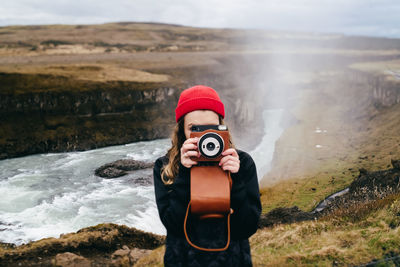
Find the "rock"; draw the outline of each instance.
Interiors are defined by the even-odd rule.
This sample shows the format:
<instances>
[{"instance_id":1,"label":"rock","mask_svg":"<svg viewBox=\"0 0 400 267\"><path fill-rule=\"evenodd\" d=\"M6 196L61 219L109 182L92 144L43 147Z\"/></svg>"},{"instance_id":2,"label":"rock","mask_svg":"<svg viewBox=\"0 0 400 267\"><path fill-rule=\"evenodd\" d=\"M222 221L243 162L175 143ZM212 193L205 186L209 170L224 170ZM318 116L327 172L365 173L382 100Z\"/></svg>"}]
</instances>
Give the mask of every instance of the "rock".
<instances>
[{"instance_id":1,"label":"rock","mask_svg":"<svg viewBox=\"0 0 400 267\"><path fill-rule=\"evenodd\" d=\"M143 175L139 177L138 177L134 180L135 184L144 186L148 186L153 184L153 177L152 173L148 175Z\"/></svg>"},{"instance_id":2,"label":"rock","mask_svg":"<svg viewBox=\"0 0 400 267\"><path fill-rule=\"evenodd\" d=\"M78 253L82 251L88 252L85 256L92 259L90 256L97 257L97 255L109 255L123 245L127 245L123 248L129 252L128 246L144 249L153 249L162 245L165 241L165 237L151 233L149 233L130 227L123 225L119 225L111 223L106 223L92 226L81 229L75 233L67 233L62 235L58 238L51 237L21 245L11 249L7 249L7 253L0 253L0 262L11 263L22 262L29 259L40 257L53 257L59 253L70 252Z\"/></svg>"},{"instance_id":3,"label":"rock","mask_svg":"<svg viewBox=\"0 0 400 267\"><path fill-rule=\"evenodd\" d=\"M303 221L307 220L311 220L316 219L317 215L309 212L305 212L301 210L296 206L288 208L281 207L272 210L266 214L262 214L259 221L259 228L267 227L272 226L276 224L283 223L290 223Z\"/></svg>"},{"instance_id":4,"label":"rock","mask_svg":"<svg viewBox=\"0 0 400 267\"><path fill-rule=\"evenodd\" d=\"M22 156L39 153L54 152L79 151L93 149L108 146L169 137L174 125L174 112L169 103L176 101L180 93L175 82L158 83L119 81L111 82L82 81L56 75L5 73L0 73L0 114L4 115L1 122L2 134L0 141L0 159ZM32 88L41 88L39 91Z\"/></svg>"},{"instance_id":5,"label":"rock","mask_svg":"<svg viewBox=\"0 0 400 267\"><path fill-rule=\"evenodd\" d=\"M113 267L129 267L133 265L131 264L128 256L126 254L126 256L119 258L111 260L110 266Z\"/></svg>"},{"instance_id":6,"label":"rock","mask_svg":"<svg viewBox=\"0 0 400 267\"><path fill-rule=\"evenodd\" d=\"M111 256L112 260L113 259L120 257L123 257L128 255L130 251L128 247L126 246L124 246L123 249L116 250Z\"/></svg>"},{"instance_id":7,"label":"rock","mask_svg":"<svg viewBox=\"0 0 400 267\"><path fill-rule=\"evenodd\" d=\"M70 252L64 252L66 253L61 253L56 255L54 264L56 265L54 266L65 267L90 267L91 265L91 261L90 261L84 257L75 254Z\"/></svg>"},{"instance_id":8,"label":"rock","mask_svg":"<svg viewBox=\"0 0 400 267\"><path fill-rule=\"evenodd\" d=\"M123 170L118 169L113 167L109 167L100 171L96 170L96 175L101 177L108 178L115 178L123 176L127 174L127 172Z\"/></svg>"},{"instance_id":9,"label":"rock","mask_svg":"<svg viewBox=\"0 0 400 267\"><path fill-rule=\"evenodd\" d=\"M150 253L152 251L150 250L134 248L131 251L125 244L122 249L116 250L111 256L111 266L132 266L142 257Z\"/></svg>"},{"instance_id":10,"label":"rock","mask_svg":"<svg viewBox=\"0 0 400 267\"><path fill-rule=\"evenodd\" d=\"M150 250L134 248L134 249L131 250L129 254L130 259L133 264L137 262L140 258L149 254L153 250Z\"/></svg>"},{"instance_id":11,"label":"rock","mask_svg":"<svg viewBox=\"0 0 400 267\"><path fill-rule=\"evenodd\" d=\"M394 169L400 170L400 160L397 160L391 159L391 163Z\"/></svg>"},{"instance_id":12,"label":"rock","mask_svg":"<svg viewBox=\"0 0 400 267\"><path fill-rule=\"evenodd\" d=\"M127 246L123 246L123 249L119 249L114 252L111 256L111 262L110 266L120 267L121 266L132 266L132 264L130 262L129 256L130 250Z\"/></svg>"},{"instance_id":13,"label":"rock","mask_svg":"<svg viewBox=\"0 0 400 267\"><path fill-rule=\"evenodd\" d=\"M393 168L385 170L370 172L364 169L360 169L360 174L351 184L349 188L351 193L357 193L357 191L359 195L364 195L368 194L373 198L374 198L373 194L380 194L389 189L392 190L399 190L400 184L399 180L400 180L400 160L392 160Z\"/></svg>"},{"instance_id":14,"label":"rock","mask_svg":"<svg viewBox=\"0 0 400 267\"><path fill-rule=\"evenodd\" d=\"M16 245L12 243L10 243L0 242L0 249L2 248L7 249L11 249L16 247Z\"/></svg>"},{"instance_id":15,"label":"rock","mask_svg":"<svg viewBox=\"0 0 400 267\"><path fill-rule=\"evenodd\" d=\"M276 208L266 214L262 214L259 221L259 228L272 226L281 223L290 223L314 219L340 208L373 199L382 198L391 193L400 191L400 160L392 160L391 162L393 167L394 168L380 171L368 171L364 168L359 168L360 174L350 185L347 193L337 196L330 200L324 209L315 213L302 211L296 206L289 208ZM351 167L349 170L353 170Z\"/></svg>"},{"instance_id":16,"label":"rock","mask_svg":"<svg viewBox=\"0 0 400 267\"><path fill-rule=\"evenodd\" d=\"M138 170L141 169L152 168L154 165L154 163L138 161L131 159L122 159L112 162L113 163L108 163L100 167L95 170L95 174L98 176L106 178L114 178L119 177L125 175L130 171Z\"/></svg>"},{"instance_id":17,"label":"rock","mask_svg":"<svg viewBox=\"0 0 400 267\"><path fill-rule=\"evenodd\" d=\"M348 193L341 196L338 196L331 200L321 213L328 213L341 208L377 199L382 199L389 195L400 191L400 170L398 167L399 161L393 160L392 161L393 168L391 169L376 171L368 171L364 169L360 169L360 175L350 184Z\"/></svg>"},{"instance_id":18,"label":"rock","mask_svg":"<svg viewBox=\"0 0 400 267\"><path fill-rule=\"evenodd\" d=\"M111 163L115 168L121 169L127 171L131 171L140 169L151 168L154 166L154 163L150 162L145 162L129 159L121 159Z\"/></svg>"}]
</instances>

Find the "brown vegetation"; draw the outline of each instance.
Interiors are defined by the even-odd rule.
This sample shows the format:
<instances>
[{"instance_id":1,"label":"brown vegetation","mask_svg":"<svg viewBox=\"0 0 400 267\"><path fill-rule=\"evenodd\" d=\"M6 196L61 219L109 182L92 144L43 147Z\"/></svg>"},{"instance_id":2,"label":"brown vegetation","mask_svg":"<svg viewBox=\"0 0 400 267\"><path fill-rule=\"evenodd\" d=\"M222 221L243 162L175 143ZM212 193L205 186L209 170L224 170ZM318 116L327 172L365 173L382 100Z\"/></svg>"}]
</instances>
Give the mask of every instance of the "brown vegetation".
<instances>
[{"instance_id":1,"label":"brown vegetation","mask_svg":"<svg viewBox=\"0 0 400 267\"><path fill-rule=\"evenodd\" d=\"M97 266L103 266L111 261L111 254L124 245L130 248L153 249L161 245L165 242L165 237L143 232L134 228L131 228L124 225L119 225L107 223L81 229L75 233L62 234L59 238L46 238L33 242L28 243L17 247L13 246L2 245L0 249L0 262L5 265L14 266L20 264L24 266L52 266L52 261L57 254L65 252L69 252L76 253L89 259Z\"/></svg>"}]
</instances>

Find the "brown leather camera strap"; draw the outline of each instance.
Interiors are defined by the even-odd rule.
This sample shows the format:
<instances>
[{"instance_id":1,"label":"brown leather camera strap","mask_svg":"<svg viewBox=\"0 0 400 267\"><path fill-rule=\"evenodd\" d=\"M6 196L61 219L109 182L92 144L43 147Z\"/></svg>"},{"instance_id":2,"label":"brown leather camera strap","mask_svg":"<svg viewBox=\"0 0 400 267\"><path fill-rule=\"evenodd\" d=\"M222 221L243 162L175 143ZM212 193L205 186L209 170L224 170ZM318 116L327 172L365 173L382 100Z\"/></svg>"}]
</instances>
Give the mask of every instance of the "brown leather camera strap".
<instances>
[{"instance_id":1,"label":"brown leather camera strap","mask_svg":"<svg viewBox=\"0 0 400 267\"><path fill-rule=\"evenodd\" d=\"M232 185L232 181L230 176L230 172L222 170L218 165L214 165L210 166L191 166L191 186L190 184L191 191L191 198L187 208L184 224L184 230L185 236L189 244L198 249L206 251L222 251L228 248L230 241L230 215L234 212L230 207L230 193ZM187 232L187 228L186 226L189 213L191 209L191 214L196 215L201 219L216 218L222 218L227 217L227 243L225 247L221 248L202 248L192 243L189 238Z\"/></svg>"}]
</instances>

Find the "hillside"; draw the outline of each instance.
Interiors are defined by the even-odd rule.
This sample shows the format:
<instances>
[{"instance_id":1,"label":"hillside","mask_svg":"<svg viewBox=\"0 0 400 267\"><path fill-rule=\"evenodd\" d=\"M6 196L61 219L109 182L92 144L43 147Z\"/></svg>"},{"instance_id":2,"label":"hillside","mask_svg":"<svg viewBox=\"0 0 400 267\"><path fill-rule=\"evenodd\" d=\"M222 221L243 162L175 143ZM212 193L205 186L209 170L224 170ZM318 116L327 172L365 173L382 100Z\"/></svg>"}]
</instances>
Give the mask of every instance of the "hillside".
<instances>
[{"instance_id":1,"label":"hillside","mask_svg":"<svg viewBox=\"0 0 400 267\"><path fill-rule=\"evenodd\" d=\"M305 211L312 211L319 202L329 195L348 187L359 174L361 169L372 171L388 169L391 159L400 159L400 83L392 73L387 73L388 69L400 70L400 62L395 60L387 62L372 62L356 65L351 65L339 72L322 75L298 94L303 98L290 108L296 122L287 128L277 142L272 169L261 182L263 186L262 192L263 214L276 208L296 206ZM382 260L400 254L399 225L399 194L395 193L380 199L358 202L348 206L343 206L317 220L278 225L258 230L256 234L250 239L254 266L316 266L358 265L379 260L384 264L398 264L398 259L394 258L386 262ZM137 266L161 266L163 251L162 246L149 256L142 258Z\"/></svg>"},{"instance_id":2,"label":"hillside","mask_svg":"<svg viewBox=\"0 0 400 267\"><path fill-rule=\"evenodd\" d=\"M277 142L271 171L265 175L261 185L268 188L263 191L264 211L280 206L291 206L296 205L305 210L312 210L324 197L347 187L358 174L360 168L364 168L372 171L385 169L390 166L391 159L400 157L400 82L392 74L387 72L389 63L395 69L400 69L400 60L384 63L380 62L371 62L358 65L350 65L340 73L334 76L322 78L306 89L302 95L303 99L300 104L291 108L297 123L287 128ZM374 70L362 71L362 66L374 67Z\"/></svg>"},{"instance_id":3,"label":"hillside","mask_svg":"<svg viewBox=\"0 0 400 267\"><path fill-rule=\"evenodd\" d=\"M295 99L296 92L315 78L340 70L351 64L362 64L369 62L395 60L398 56L399 40L382 38L354 37L335 34L321 34L252 30L196 28L176 25L149 23L122 22L94 25L56 25L12 26L0 28L0 119L3 125L0 136L1 159L36 153L82 150L157 138L168 137L173 125L173 109L180 91L194 84L207 84L217 89L226 103L227 122L239 146L246 150L253 149L260 140L263 130L262 119L258 114L265 108L283 107ZM144 103L140 105L134 105L138 99ZM161 113L166 113L163 118L157 117ZM149 121L156 123L149 127Z\"/></svg>"},{"instance_id":4,"label":"hillside","mask_svg":"<svg viewBox=\"0 0 400 267\"><path fill-rule=\"evenodd\" d=\"M397 266L400 260L399 253L400 241L399 236L400 220L399 222L400 195L396 194L384 199L363 204L354 205L314 221L307 221L289 224L281 224L269 228L259 229L250 239L251 253L254 266L353 266L376 262L386 266ZM150 255L141 258L135 266L162 266L165 247L161 246L153 251Z\"/></svg>"}]
</instances>

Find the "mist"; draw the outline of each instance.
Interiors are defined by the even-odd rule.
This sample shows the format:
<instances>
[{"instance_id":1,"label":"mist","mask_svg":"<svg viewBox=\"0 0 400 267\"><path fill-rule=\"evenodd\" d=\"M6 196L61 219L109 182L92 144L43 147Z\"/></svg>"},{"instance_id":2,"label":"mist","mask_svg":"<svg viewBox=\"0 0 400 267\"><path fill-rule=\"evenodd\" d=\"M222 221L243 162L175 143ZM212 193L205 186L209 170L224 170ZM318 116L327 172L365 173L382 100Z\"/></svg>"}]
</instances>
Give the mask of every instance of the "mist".
<instances>
[{"instance_id":1,"label":"mist","mask_svg":"<svg viewBox=\"0 0 400 267\"><path fill-rule=\"evenodd\" d=\"M264 163L270 158L258 159L258 165L268 165L259 169L261 185L270 185L289 178L302 178L306 175L315 175L322 171L326 172L335 165L346 164L364 155L359 151L363 144L371 142L366 132L369 128L362 119L375 115L374 103L382 101L375 95L377 88L373 81L378 76L388 71L388 66L372 71L366 68L375 62L396 60L399 41L392 39L377 39L365 37L355 37L338 34L314 34L291 31L278 31L255 30L247 32L246 36L239 41L245 52L231 56L230 70L235 78L231 83L235 85L240 96L239 104L251 113L245 118L255 123L247 127L254 127L258 123L262 123L262 110L282 110L282 116L279 116L279 129L275 125L263 132L271 135L282 130L282 134L271 145L275 148L271 164ZM247 138L241 129L240 144L258 140L260 133L256 131L247 131ZM314 17L310 13L310 19L304 22L314 23ZM395 69L399 69L398 63L393 63ZM386 86L384 81L377 87Z\"/></svg>"}]
</instances>

